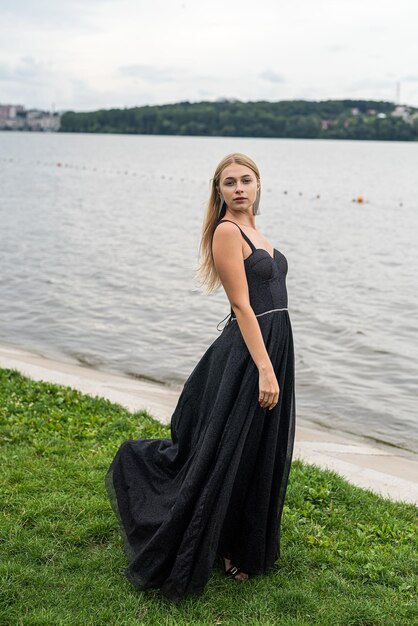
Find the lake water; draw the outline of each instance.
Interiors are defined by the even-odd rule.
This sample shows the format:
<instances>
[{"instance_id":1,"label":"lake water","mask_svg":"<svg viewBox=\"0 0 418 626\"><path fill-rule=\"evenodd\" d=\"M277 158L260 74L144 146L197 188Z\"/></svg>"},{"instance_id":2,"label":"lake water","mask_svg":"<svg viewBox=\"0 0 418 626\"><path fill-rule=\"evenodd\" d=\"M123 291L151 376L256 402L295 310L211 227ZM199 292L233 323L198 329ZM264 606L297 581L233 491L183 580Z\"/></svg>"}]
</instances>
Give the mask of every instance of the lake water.
<instances>
[{"instance_id":1,"label":"lake water","mask_svg":"<svg viewBox=\"0 0 418 626\"><path fill-rule=\"evenodd\" d=\"M295 339L297 416L418 452L418 245L418 143L62 134L1 132L0 137L1 298L0 339L50 356L181 386L205 350L219 335L216 325L229 313L229 304L222 288L207 297L194 281L202 221L213 172L218 161L228 152L243 151L256 159L262 173L262 193L257 226L288 259L289 310ZM364 203L352 202L361 193Z\"/></svg>"}]
</instances>

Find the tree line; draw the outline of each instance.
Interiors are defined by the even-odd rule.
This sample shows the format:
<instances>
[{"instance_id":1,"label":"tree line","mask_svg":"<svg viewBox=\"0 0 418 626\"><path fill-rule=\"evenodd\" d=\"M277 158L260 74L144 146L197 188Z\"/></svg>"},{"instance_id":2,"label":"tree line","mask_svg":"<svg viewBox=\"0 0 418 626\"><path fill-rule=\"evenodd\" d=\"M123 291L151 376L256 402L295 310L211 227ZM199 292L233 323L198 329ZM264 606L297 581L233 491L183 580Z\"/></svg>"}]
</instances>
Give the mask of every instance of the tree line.
<instances>
[{"instance_id":1,"label":"tree line","mask_svg":"<svg viewBox=\"0 0 418 626\"><path fill-rule=\"evenodd\" d=\"M116 109L106 109L89 112L68 111L62 114L60 132L111 133L138 134L251 137L381 140L418 141L418 117L410 118L409 122L391 115L395 106L392 102L365 100L341 100L313 101L299 100L270 102L266 101L248 102L233 100L222 100L213 102L181 102L173 104ZM408 106L410 115L418 110Z\"/></svg>"}]
</instances>

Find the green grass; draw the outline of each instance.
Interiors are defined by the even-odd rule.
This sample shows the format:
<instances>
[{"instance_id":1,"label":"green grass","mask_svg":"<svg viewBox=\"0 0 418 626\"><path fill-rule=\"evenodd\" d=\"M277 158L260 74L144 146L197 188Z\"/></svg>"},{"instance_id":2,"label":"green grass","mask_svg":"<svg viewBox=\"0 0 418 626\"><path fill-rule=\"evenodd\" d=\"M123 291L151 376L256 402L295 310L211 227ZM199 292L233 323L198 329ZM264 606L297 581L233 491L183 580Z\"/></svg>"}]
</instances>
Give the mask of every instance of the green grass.
<instances>
[{"instance_id":1,"label":"green grass","mask_svg":"<svg viewBox=\"0 0 418 626\"><path fill-rule=\"evenodd\" d=\"M160 425L145 411L133 413L102 398L93 398L67 387L31 381L14 370L0 369L0 397L2 497L1 595L0 624L15 625L189 625L372 626L417 625L417 507L384 499L350 484L334 472L294 460L292 466L282 522L281 556L277 573L241 581L227 580L216 567L202 595L189 597L175 606L154 589L138 593L122 575L126 562L116 520L110 507L104 485L104 476L120 443L128 438L169 436L169 427Z\"/></svg>"}]
</instances>

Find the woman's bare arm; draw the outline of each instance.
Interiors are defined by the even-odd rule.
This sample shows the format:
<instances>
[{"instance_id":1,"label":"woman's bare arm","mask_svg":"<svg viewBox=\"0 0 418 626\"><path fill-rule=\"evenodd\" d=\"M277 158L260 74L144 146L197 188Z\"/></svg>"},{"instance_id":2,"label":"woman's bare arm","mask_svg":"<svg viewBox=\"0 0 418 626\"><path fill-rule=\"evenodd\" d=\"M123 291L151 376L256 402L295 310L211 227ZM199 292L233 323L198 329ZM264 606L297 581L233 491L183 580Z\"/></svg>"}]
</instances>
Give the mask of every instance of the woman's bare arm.
<instances>
[{"instance_id":1,"label":"woman's bare arm","mask_svg":"<svg viewBox=\"0 0 418 626\"><path fill-rule=\"evenodd\" d=\"M248 286L242 254L242 237L237 227L231 223L225 222L217 227L214 234L212 248L215 266L239 325L243 338L254 361L259 371L266 371L273 369L271 361L266 348L258 321L250 304Z\"/></svg>"},{"instance_id":2,"label":"woman's bare arm","mask_svg":"<svg viewBox=\"0 0 418 626\"><path fill-rule=\"evenodd\" d=\"M242 244L241 235L237 227L232 224L225 222L216 228L213 239L212 248L215 265L231 306L234 311L244 340L259 372L259 402L261 407L272 409L278 402L280 390L273 366L265 346L259 323L250 304L248 286L242 254Z\"/></svg>"}]
</instances>

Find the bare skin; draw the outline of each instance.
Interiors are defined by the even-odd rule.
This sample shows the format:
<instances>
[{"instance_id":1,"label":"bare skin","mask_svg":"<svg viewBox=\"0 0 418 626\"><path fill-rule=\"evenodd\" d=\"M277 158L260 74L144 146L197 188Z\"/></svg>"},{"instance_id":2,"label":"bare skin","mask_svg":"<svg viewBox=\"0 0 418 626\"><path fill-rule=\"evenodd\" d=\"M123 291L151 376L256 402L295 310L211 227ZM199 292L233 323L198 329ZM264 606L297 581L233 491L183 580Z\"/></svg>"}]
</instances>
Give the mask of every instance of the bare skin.
<instances>
[{"instance_id":1,"label":"bare skin","mask_svg":"<svg viewBox=\"0 0 418 626\"><path fill-rule=\"evenodd\" d=\"M253 252L234 224L226 222L216 228L213 239L212 248L215 266L237 319L242 335L259 372L259 402L261 407L272 409L278 402L280 390L276 376L262 336L258 321L250 304L247 280L243 261ZM232 221L239 225L257 248L264 248L273 258L274 250L270 243L256 228L253 207L259 186L259 181L251 169L243 165L233 163L222 170L218 190L222 195L227 206L224 218ZM241 580L248 579L249 575L242 571L233 578ZM226 570L233 565L232 560L224 557Z\"/></svg>"},{"instance_id":2,"label":"bare skin","mask_svg":"<svg viewBox=\"0 0 418 626\"><path fill-rule=\"evenodd\" d=\"M240 572L234 576L234 578L240 580L244 580L249 578L249 575L246 573L242 571ZM233 565L232 561L229 559L225 557L224 558L225 568L228 569Z\"/></svg>"}]
</instances>

